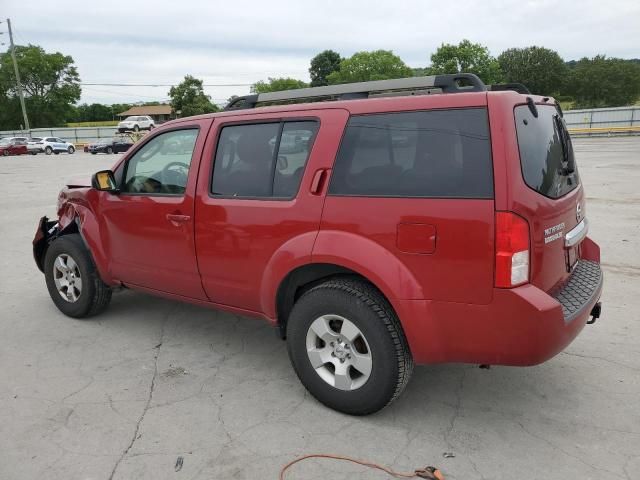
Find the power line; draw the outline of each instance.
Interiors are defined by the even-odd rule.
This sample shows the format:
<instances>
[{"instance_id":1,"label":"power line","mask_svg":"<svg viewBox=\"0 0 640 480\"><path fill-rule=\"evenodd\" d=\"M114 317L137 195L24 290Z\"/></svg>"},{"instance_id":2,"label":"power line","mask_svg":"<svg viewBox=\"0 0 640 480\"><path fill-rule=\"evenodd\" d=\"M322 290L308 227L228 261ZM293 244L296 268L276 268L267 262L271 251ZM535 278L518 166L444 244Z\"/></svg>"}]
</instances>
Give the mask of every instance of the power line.
<instances>
[{"instance_id":1,"label":"power line","mask_svg":"<svg viewBox=\"0 0 640 480\"><path fill-rule=\"evenodd\" d=\"M126 83L91 83L81 82L80 85L83 86L88 86L129 87L172 87L177 85L175 84L148 84ZM203 87L249 87L253 85L249 83L244 83L240 84L203 84Z\"/></svg>"}]
</instances>

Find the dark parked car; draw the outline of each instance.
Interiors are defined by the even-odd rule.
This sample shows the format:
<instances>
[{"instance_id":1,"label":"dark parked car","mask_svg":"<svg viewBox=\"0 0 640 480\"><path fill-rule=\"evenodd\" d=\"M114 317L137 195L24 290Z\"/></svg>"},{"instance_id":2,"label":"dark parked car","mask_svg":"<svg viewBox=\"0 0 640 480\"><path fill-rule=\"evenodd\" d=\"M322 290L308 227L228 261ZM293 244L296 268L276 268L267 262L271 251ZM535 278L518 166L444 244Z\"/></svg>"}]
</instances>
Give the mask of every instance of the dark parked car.
<instances>
[{"instance_id":1,"label":"dark parked car","mask_svg":"<svg viewBox=\"0 0 640 480\"><path fill-rule=\"evenodd\" d=\"M8 156L11 155L18 155L27 154L28 152L26 139L24 140L13 138L4 138L0 140L0 155Z\"/></svg>"},{"instance_id":2,"label":"dark parked car","mask_svg":"<svg viewBox=\"0 0 640 480\"><path fill-rule=\"evenodd\" d=\"M89 145L87 151L93 154L101 153L105 153L109 154L116 153L126 152L133 144L132 140L128 138L114 138L112 139L103 139Z\"/></svg>"}]
</instances>

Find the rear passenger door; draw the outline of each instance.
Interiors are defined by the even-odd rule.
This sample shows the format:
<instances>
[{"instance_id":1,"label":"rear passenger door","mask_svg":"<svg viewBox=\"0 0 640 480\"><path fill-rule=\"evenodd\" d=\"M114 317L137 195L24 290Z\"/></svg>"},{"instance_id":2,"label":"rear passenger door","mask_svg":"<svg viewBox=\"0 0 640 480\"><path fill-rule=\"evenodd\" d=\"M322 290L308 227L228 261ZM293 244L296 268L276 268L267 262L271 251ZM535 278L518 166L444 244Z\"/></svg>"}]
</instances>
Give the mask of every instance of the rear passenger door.
<instances>
[{"instance_id":1,"label":"rear passenger door","mask_svg":"<svg viewBox=\"0 0 640 480\"><path fill-rule=\"evenodd\" d=\"M310 260L312 248L319 226L327 179L348 115L344 110L329 109L315 111L281 112L276 113L217 117L203 159L203 165L198 180L198 194L195 207L198 265L204 289L212 302L264 313L259 296L265 275L273 274L274 262L282 261L292 268Z\"/></svg>"},{"instance_id":2,"label":"rear passenger door","mask_svg":"<svg viewBox=\"0 0 640 480\"><path fill-rule=\"evenodd\" d=\"M348 234L355 234L376 242L402 262L422 287L422 298L456 302L485 304L491 301L493 284L493 265L494 209L492 167L487 110L483 107L358 115L351 116L333 170L323 212L321 232L316 243L317 252L326 252ZM325 260L314 250L314 260Z\"/></svg>"}]
</instances>

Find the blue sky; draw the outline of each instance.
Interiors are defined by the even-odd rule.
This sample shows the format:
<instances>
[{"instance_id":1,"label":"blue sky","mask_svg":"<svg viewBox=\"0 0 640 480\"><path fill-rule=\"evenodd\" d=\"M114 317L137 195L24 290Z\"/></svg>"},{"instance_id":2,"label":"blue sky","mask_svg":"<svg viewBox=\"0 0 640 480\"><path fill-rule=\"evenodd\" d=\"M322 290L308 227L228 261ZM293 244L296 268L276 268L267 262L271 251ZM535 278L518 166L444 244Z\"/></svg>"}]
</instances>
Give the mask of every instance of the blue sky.
<instances>
[{"instance_id":1,"label":"blue sky","mask_svg":"<svg viewBox=\"0 0 640 480\"><path fill-rule=\"evenodd\" d=\"M131 3L69 0L44 1L2 0L0 17L12 19L17 44L35 43L50 51L60 51L73 57L84 83L151 83L176 84L188 73L201 78L208 84L249 84L268 77L291 76L307 80L310 57L329 47L346 56L360 50L391 49L412 67L427 66L430 56L442 42L456 43L465 38L485 44L495 56L506 48L537 45L555 49L567 60L600 54L625 58L640 57L640 2L623 0L613 2L591 1L516 0L447 3L411 0L379 1L375 0L277 1L185 1L137 0ZM168 87L131 87L83 86L82 101L107 103L166 99ZM248 93L249 86L207 87L206 92L219 104L231 95Z\"/></svg>"}]
</instances>

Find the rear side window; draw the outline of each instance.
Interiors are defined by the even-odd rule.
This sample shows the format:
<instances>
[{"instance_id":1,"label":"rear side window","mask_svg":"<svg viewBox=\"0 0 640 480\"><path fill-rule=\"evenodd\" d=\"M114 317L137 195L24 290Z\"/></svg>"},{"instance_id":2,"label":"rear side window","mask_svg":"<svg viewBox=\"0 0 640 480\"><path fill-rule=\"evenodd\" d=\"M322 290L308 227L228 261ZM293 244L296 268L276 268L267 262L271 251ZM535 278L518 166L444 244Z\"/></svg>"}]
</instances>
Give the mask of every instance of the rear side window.
<instances>
[{"instance_id":1,"label":"rear side window","mask_svg":"<svg viewBox=\"0 0 640 480\"><path fill-rule=\"evenodd\" d=\"M216 152L211 194L216 195L247 198L291 198L296 195L318 127L317 121L291 121L227 126L222 128Z\"/></svg>"},{"instance_id":2,"label":"rear side window","mask_svg":"<svg viewBox=\"0 0 640 480\"><path fill-rule=\"evenodd\" d=\"M395 197L420 197L493 198L492 166L487 115L485 108L471 108L354 116L350 119L335 163L328 194L341 195Z\"/></svg>"},{"instance_id":3,"label":"rear side window","mask_svg":"<svg viewBox=\"0 0 640 480\"><path fill-rule=\"evenodd\" d=\"M579 183L579 178L575 165L574 154L570 138L563 120L554 106L550 105L536 105L538 116L536 117L527 105L523 105L515 107L515 117L521 164L522 172L525 183L532 189L545 196L552 198L559 198L576 188Z\"/></svg>"}]
</instances>

